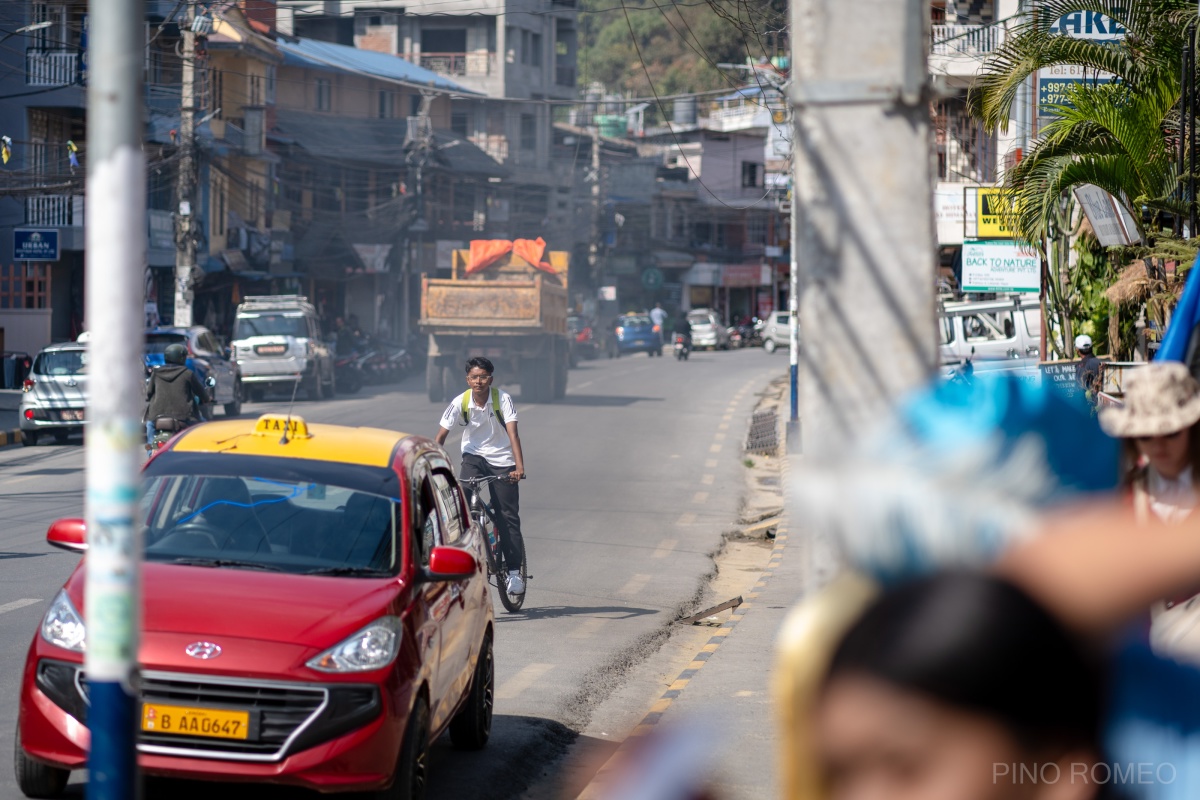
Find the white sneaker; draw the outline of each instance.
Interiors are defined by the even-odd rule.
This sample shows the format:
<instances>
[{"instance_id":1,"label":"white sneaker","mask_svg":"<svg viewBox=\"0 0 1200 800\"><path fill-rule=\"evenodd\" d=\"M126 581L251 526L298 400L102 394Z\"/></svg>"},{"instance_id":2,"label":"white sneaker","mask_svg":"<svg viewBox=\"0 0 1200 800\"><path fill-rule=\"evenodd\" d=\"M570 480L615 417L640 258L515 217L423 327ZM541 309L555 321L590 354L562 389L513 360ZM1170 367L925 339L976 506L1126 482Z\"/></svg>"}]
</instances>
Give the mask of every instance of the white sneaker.
<instances>
[{"instance_id":1,"label":"white sneaker","mask_svg":"<svg viewBox=\"0 0 1200 800\"><path fill-rule=\"evenodd\" d=\"M522 595L525 591L525 585L520 575L519 571L514 570L508 572L507 581L507 593L511 595Z\"/></svg>"}]
</instances>

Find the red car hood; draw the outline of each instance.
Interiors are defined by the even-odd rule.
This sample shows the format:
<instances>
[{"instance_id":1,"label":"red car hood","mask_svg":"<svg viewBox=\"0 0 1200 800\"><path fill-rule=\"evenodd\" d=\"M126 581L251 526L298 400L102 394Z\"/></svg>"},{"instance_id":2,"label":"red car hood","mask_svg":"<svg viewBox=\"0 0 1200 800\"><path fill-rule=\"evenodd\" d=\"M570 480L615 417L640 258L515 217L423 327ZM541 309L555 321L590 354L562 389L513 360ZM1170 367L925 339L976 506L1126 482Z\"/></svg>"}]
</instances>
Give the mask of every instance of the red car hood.
<instances>
[{"instance_id":1,"label":"red car hood","mask_svg":"<svg viewBox=\"0 0 1200 800\"><path fill-rule=\"evenodd\" d=\"M322 648L330 646L385 613L400 614L396 601L404 585L399 578L359 578L280 574L246 569L197 567L148 563L143 565L143 630L153 632L214 636L222 635ZM86 618L83 599L85 570L82 562L65 586L74 604Z\"/></svg>"}]
</instances>

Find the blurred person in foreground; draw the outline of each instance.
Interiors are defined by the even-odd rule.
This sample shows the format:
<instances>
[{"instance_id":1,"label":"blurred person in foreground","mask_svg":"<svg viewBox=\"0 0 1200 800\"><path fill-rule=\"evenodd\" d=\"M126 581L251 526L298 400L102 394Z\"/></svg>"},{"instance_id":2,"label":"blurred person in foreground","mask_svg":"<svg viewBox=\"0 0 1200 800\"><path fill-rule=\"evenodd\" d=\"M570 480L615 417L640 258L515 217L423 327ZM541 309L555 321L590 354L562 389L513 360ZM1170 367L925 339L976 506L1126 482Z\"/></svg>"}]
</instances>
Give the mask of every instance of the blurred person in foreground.
<instances>
[{"instance_id":1,"label":"blurred person in foreground","mask_svg":"<svg viewBox=\"0 0 1200 800\"><path fill-rule=\"evenodd\" d=\"M1153 517L1165 523L1178 523L1190 517L1197 502L1196 486L1200 473L1200 385L1181 362L1151 362L1131 372L1126 381L1122 406L1102 408L1099 415L1100 424L1108 434L1121 440L1123 449L1123 483L1139 524ZM1200 581L1180 594L1157 600L1150 609L1150 642L1157 654L1200 663L1200 597L1196 593Z\"/></svg>"},{"instance_id":2,"label":"blurred person in foreground","mask_svg":"<svg viewBox=\"0 0 1200 800\"><path fill-rule=\"evenodd\" d=\"M1131 625L1155 599L1185 590L1200 578L1200 520L1189 518L1171 528L1154 518L1135 534L1135 512L1117 493L1117 442L1104 436L1087 405L1052 390L1003 377L962 385L941 385L907 399L880 429L839 458L795 473L793 502L803 527L831 532L845 570L791 612L782 630L774 685L781 726L780 781L789 800L959 800L1136 798L1140 800L1190 800L1200 795L1200 744L1190 733L1200 729L1200 670L1157 657ZM1191 524L1197 536L1179 536Z\"/></svg>"}]
</instances>

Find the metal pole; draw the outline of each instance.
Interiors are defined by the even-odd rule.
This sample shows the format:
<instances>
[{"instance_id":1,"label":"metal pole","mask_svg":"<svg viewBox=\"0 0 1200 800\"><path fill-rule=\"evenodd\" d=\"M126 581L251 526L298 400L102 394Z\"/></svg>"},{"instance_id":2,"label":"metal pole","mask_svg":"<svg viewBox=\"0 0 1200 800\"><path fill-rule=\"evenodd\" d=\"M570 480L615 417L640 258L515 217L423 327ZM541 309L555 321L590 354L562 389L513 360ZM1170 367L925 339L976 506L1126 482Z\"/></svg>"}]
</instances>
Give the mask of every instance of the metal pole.
<instances>
[{"instance_id":1,"label":"metal pole","mask_svg":"<svg viewBox=\"0 0 1200 800\"><path fill-rule=\"evenodd\" d=\"M790 394L789 441L789 451L800 453L798 366L799 362L799 274L798 259L799 241L798 236L799 226L798 222L799 204L795 189L798 182L795 174L797 162L796 149L798 141L795 110L790 103L788 119L792 138L792 168L793 172L789 214L790 231L789 236L789 304Z\"/></svg>"},{"instance_id":2,"label":"metal pole","mask_svg":"<svg viewBox=\"0 0 1200 800\"><path fill-rule=\"evenodd\" d=\"M598 275L599 271L600 222L601 206L600 165L600 140L599 128L597 124L593 124L589 129L592 138L591 157L591 164L589 178L592 182L591 192L592 204L592 223L588 257L590 278L594 285L599 285ZM595 108L592 113L598 113Z\"/></svg>"},{"instance_id":3,"label":"metal pole","mask_svg":"<svg viewBox=\"0 0 1200 800\"><path fill-rule=\"evenodd\" d=\"M833 469L857 470L843 461L859 440L890 419L900 396L932 380L937 365L935 292L936 246L929 147L932 140L927 65L929 6L925 0L792 0L791 11L792 50L791 97L797 116L793 149L798 236L792 252L797 273L803 268L796 305L803 343L802 375L798 376L804 454L797 471L826 475ZM823 531L812 526L807 591L818 589L816 582L840 568Z\"/></svg>"},{"instance_id":4,"label":"metal pole","mask_svg":"<svg viewBox=\"0 0 1200 800\"><path fill-rule=\"evenodd\" d=\"M182 66L181 111L179 134L181 153L176 189L177 211L174 325L187 328L193 324L192 301L194 296L192 276L196 262L196 249L193 231L195 172L195 34L192 29L195 18L195 1L187 0L185 22L182 26ZM213 98L214 108L220 103L220 98Z\"/></svg>"},{"instance_id":5,"label":"metal pole","mask_svg":"<svg viewBox=\"0 0 1200 800\"><path fill-rule=\"evenodd\" d=\"M90 333L89 360L88 440L85 452L87 541L85 599L87 642L85 665L90 695L89 800L130 800L141 795L136 760L137 706L133 687L140 625L139 584L141 545L136 519L145 434L139 418L142 407L143 296L142 275L146 256L145 161L142 149L142 71L144 67L143 3L138 0L108 0L94 5L91 21L93 68L89 71L88 112L90 121L87 197L85 312Z\"/></svg>"}]
</instances>

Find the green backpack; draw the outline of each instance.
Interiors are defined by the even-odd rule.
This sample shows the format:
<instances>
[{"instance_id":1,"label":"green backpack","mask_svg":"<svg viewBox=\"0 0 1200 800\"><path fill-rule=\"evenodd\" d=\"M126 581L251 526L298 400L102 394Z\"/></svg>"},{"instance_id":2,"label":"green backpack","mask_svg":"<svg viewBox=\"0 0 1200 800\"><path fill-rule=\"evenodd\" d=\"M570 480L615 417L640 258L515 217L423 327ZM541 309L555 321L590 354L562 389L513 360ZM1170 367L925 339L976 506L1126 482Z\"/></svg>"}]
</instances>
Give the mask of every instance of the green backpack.
<instances>
[{"instance_id":1,"label":"green backpack","mask_svg":"<svg viewBox=\"0 0 1200 800\"><path fill-rule=\"evenodd\" d=\"M495 414L503 426L505 424L499 396L499 390L494 387L491 390L491 404ZM469 414L471 390L464 392L461 398L461 410L464 426L469 424Z\"/></svg>"}]
</instances>

